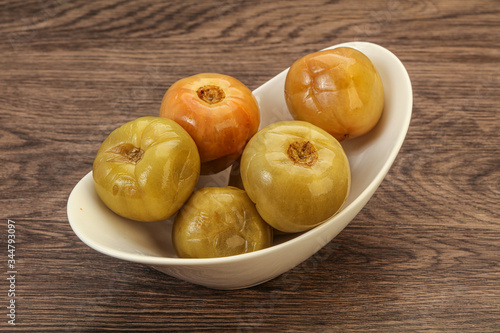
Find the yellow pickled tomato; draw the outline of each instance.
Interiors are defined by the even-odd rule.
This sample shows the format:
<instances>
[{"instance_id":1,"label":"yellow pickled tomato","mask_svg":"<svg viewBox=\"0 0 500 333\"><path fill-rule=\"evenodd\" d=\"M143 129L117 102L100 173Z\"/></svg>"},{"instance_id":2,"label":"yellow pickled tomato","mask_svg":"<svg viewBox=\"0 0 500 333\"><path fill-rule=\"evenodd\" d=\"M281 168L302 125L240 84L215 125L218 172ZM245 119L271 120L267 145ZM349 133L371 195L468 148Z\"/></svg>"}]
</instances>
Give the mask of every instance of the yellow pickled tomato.
<instances>
[{"instance_id":1,"label":"yellow pickled tomato","mask_svg":"<svg viewBox=\"0 0 500 333\"><path fill-rule=\"evenodd\" d=\"M289 110L294 119L309 122L323 129L340 141L357 137L365 134L375 127L382 115L384 104L384 91L382 81L377 70L369 58L361 52L355 49L347 47L342 47L309 54L295 61L289 69L285 82L285 99Z\"/></svg>"},{"instance_id":2,"label":"yellow pickled tomato","mask_svg":"<svg viewBox=\"0 0 500 333\"><path fill-rule=\"evenodd\" d=\"M310 123L301 121L285 121L269 125L257 133L246 146L241 159L241 179L245 190L250 198L254 202L261 217L274 228L282 232L298 232L307 230L322 223L337 212L345 202L349 193L351 176L348 159L340 143L332 136L320 128Z\"/></svg>"},{"instance_id":3,"label":"yellow pickled tomato","mask_svg":"<svg viewBox=\"0 0 500 333\"><path fill-rule=\"evenodd\" d=\"M190 258L203 258L224 257L256 251L272 245L272 228L261 219L253 203L244 191L234 187L228 186L226 187L205 187L196 191L180 211L175 220L172 233L173 245L179 257Z\"/></svg>"},{"instance_id":4,"label":"yellow pickled tomato","mask_svg":"<svg viewBox=\"0 0 500 333\"><path fill-rule=\"evenodd\" d=\"M127 123L116 129L104 140L99 149L93 164L93 174L94 186L98 195L105 205L120 216L131 219L146 222L163 220L175 214L192 193L199 177L200 171L200 159L195 142L183 128L172 120L156 117L142 117Z\"/></svg>"}]
</instances>

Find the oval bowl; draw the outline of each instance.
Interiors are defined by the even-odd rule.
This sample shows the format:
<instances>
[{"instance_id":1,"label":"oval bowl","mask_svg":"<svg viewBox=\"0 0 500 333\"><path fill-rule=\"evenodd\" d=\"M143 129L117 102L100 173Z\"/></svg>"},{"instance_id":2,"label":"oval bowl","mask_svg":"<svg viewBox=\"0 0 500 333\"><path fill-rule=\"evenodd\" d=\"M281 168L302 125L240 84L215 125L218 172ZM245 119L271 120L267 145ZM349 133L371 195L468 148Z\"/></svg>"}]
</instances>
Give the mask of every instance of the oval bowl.
<instances>
[{"instance_id":1,"label":"oval bowl","mask_svg":"<svg viewBox=\"0 0 500 333\"><path fill-rule=\"evenodd\" d=\"M413 100L411 82L405 67L393 53L381 46L366 42L351 42L332 46L327 49L345 46L357 49L369 57L379 71L385 89L385 105L382 117L374 129L365 135L342 143L350 162L352 181L350 194L342 210L314 229L300 234L275 237L274 245L264 250L223 258L197 259L177 258L171 242L171 228L174 217L164 221L144 223L124 219L110 211L99 199L94 189L91 171L84 176L73 189L68 199L67 210L69 223L77 236L90 247L106 255L128 261L150 265L164 273L192 283L215 289L236 289L250 287L270 280L300 264L319 250L341 232L366 204L381 183L396 157L407 133L411 117ZM258 100L261 111L261 128L278 121L292 119L285 104L284 93L284 83L288 68L252 92ZM218 174L200 177L197 187L210 186L225 186L228 182L230 170L226 170Z\"/></svg>"}]
</instances>

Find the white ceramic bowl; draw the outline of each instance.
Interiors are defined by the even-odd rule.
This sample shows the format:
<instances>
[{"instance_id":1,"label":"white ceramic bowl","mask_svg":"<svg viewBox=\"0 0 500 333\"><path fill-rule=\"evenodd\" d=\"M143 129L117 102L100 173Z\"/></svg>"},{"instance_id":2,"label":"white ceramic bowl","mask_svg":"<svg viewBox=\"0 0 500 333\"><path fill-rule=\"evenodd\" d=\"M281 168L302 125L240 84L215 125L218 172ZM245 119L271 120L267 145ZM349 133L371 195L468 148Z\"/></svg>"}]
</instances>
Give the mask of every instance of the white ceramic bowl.
<instances>
[{"instance_id":1,"label":"white ceramic bowl","mask_svg":"<svg viewBox=\"0 0 500 333\"><path fill-rule=\"evenodd\" d=\"M253 286L274 278L299 264L314 254L341 232L365 205L383 180L396 157L404 140L410 122L413 100L411 83L405 68L396 56L383 47L368 42L351 42L330 47L348 46L358 49L370 58L380 73L385 91L385 107L382 117L376 127L366 135L343 143L351 167L352 177L351 191L345 206L339 213L316 228L292 237L277 237L273 247L251 253L228 257L208 259L186 259L177 257L171 243L171 229L173 218L161 222L143 223L124 219L111 212L99 199L94 189L91 172L84 176L71 193L68 200L67 211L70 224L77 236L90 247L106 255L125 260L149 265L169 275L203 286L220 289L235 289ZM276 121L292 119L287 109L284 98L284 85L287 69L254 91L261 109L261 128ZM200 177L198 186L227 186L229 170L216 175Z\"/></svg>"}]
</instances>

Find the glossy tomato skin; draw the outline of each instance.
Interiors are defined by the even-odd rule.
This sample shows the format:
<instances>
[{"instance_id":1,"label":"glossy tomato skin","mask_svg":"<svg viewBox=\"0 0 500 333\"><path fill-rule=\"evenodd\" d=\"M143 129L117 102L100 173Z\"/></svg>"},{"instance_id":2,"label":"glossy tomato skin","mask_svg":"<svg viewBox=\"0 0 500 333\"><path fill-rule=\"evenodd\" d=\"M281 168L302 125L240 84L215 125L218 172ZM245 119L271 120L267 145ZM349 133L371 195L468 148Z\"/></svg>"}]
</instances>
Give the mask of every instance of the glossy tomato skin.
<instances>
[{"instance_id":1,"label":"glossy tomato skin","mask_svg":"<svg viewBox=\"0 0 500 333\"><path fill-rule=\"evenodd\" d=\"M160 116L176 121L192 136L198 147L202 165L202 174L211 174L216 173L230 166L241 154L246 143L257 131L260 123L260 113L258 104L251 91L240 81L230 76L214 73L203 73L182 79L176 82L168 89L163 98L160 109Z\"/></svg>"},{"instance_id":2,"label":"glossy tomato skin","mask_svg":"<svg viewBox=\"0 0 500 333\"><path fill-rule=\"evenodd\" d=\"M206 187L197 190L179 212L174 222L172 233L173 245L179 257L190 258L208 258L229 256L256 251L268 247L272 244L272 229L259 215L253 203L248 197L245 191L231 186L225 187Z\"/></svg>"},{"instance_id":3,"label":"glossy tomato skin","mask_svg":"<svg viewBox=\"0 0 500 333\"><path fill-rule=\"evenodd\" d=\"M134 220L146 222L163 220L173 215L191 195L198 180L200 169L200 160L196 145L187 132L174 121L158 117L142 117L127 123L116 129L104 140L99 149L93 164L93 175L94 185L97 193L106 206L119 215Z\"/></svg>"},{"instance_id":4,"label":"glossy tomato skin","mask_svg":"<svg viewBox=\"0 0 500 333\"><path fill-rule=\"evenodd\" d=\"M318 127L307 122L299 121L285 121L272 124L259 131L248 143L242 155L241 162L241 176L244 188L250 198L254 202L259 213L264 220L277 230L288 233L305 231L320 224L333 215L342 207L350 191L350 169L348 160L340 143L328 133Z\"/></svg>"},{"instance_id":5,"label":"glossy tomato skin","mask_svg":"<svg viewBox=\"0 0 500 333\"><path fill-rule=\"evenodd\" d=\"M340 141L357 137L366 134L376 125L383 111L384 101L384 89L379 73L369 58L361 52L355 49L347 47L341 47L335 49L325 50L309 54L294 62L288 71L285 83L285 97L288 108L294 119L307 121L325 130Z\"/></svg>"}]
</instances>

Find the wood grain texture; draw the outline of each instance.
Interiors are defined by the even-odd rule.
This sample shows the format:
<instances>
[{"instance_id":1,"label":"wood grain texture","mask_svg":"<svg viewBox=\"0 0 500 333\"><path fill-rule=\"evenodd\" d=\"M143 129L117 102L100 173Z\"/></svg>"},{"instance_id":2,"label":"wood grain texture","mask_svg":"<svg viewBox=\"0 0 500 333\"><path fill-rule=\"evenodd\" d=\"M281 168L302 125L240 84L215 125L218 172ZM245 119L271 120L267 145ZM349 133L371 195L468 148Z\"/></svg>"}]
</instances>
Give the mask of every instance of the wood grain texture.
<instances>
[{"instance_id":1,"label":"wood grain texture","mask_svg":"<svg viewBox=\"0 0 500 333\"><path fill-rule=\"evenodd\" d=\"M17 222L16 327L7 324L7 282L0 283L0 330L51 332L129 331L352 332L498 332L500 328L500 118L500 22L500 3L494 0L474 1L431 0L319 1L124 1L12 1L0 0L0 142L2 169L0 176L0 250L6 248L7 218ZM100 143L117 126L138 116L157 114L162 97L169 85L184 76L211 71L234 75L253 90L290 65L294 60L306 54L344 41L367 40L390 49L403 61L411 77L414 91L414 109L409 133L391 171L366 207L337 238L300 266L260 286L231 292L211 290L172 278L146 266L116 260L89 249L73 233L66 218L66 204L69 193L78 180L89 171ZM6 249L0 256L7 263Z\"/></svg>"}]
</instances>

